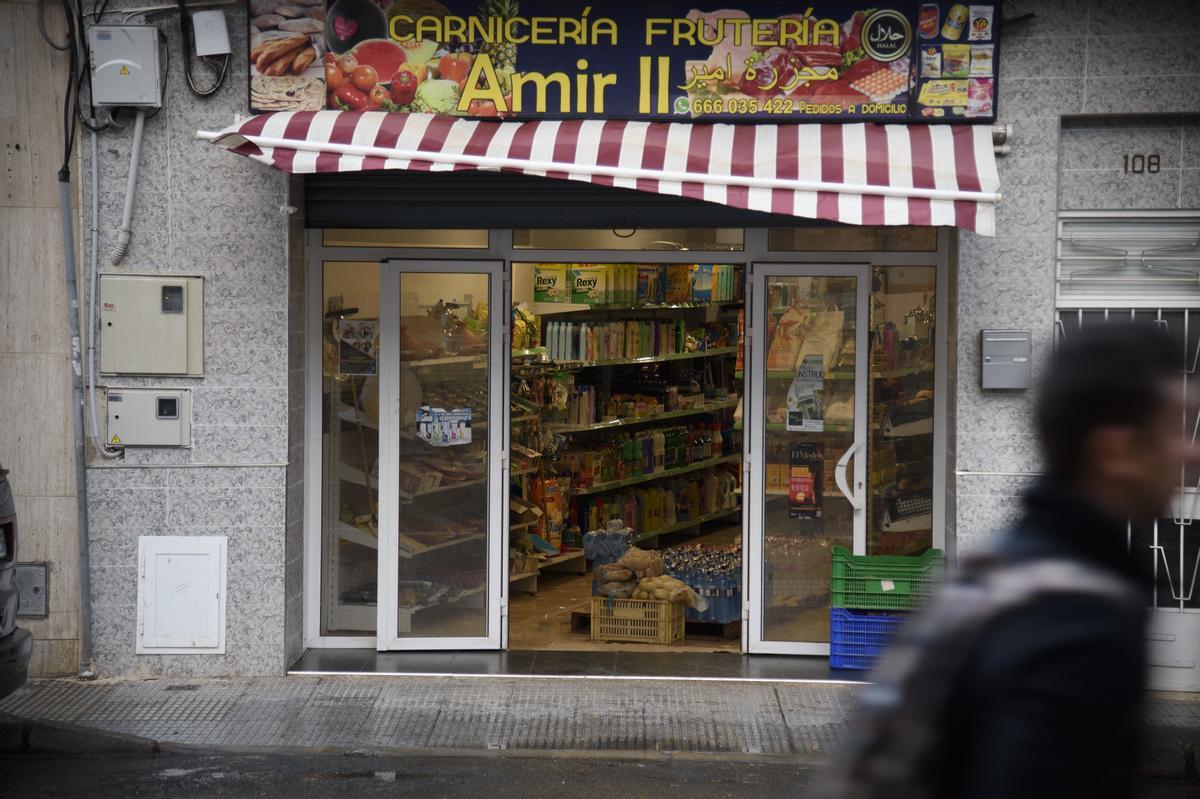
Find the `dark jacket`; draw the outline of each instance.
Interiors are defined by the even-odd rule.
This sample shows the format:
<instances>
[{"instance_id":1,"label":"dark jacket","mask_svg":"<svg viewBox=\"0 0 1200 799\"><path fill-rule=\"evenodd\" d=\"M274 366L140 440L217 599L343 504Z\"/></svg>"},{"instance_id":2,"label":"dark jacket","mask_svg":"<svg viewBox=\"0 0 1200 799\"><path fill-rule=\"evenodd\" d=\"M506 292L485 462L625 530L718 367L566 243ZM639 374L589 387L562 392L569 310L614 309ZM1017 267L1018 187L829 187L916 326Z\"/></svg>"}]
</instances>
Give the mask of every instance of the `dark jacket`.
<instances>
[{"instance_id":1,"label":"dark jacket","mask_svg":"<svg viewBox=\"0 0 1200 799\"><path fill-rule=\"evenodd\" d=\"M1100 596L1049 597L1007 614L986 630L954 689L946 722L950 743L941 795L950 799L1028 799L1075 796L1096 799L1132 796L1138 749L1143 692L1145 612L1133 613ZM1150 578L1127 552L1126 523L1112 518L1071 487L1043 477L1024 496L1024 515L996 545L1003 559L1018 562L1040 559L1070 559L1114 573L1150 591Z\"/></svg>"}]
</instances>

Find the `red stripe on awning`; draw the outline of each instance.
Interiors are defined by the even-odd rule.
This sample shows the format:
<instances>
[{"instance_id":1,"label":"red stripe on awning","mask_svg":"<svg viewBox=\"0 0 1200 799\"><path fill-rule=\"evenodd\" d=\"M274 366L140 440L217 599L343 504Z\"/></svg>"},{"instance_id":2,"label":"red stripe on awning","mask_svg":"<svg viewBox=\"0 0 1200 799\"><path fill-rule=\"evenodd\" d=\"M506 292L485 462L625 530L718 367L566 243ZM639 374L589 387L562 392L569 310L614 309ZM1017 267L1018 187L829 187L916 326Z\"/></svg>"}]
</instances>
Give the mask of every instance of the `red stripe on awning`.
<instances>
[{"instance_id":1,"label":"red stripe on awning","mask_svg":"<svg viewBox=\"0 0 1200 799\"><path fill-rule=\"evenodd\" d=\"M266 114L252 117L222 131L201 136L233 151L288 172L362 171L375 169L500 170L609 185L633 186L646 193L667 192L750 210L866 225L915 225L948 224L992 235L999 184L988 126L947 126L850 124L792 125L721 125L690 123L629 123L625 121L498 122L413 114L323 111Z\"/></svg>"},{"instance_id":2,"label":"red stripe on awning","mask_svg":"<svg viewBox=\"0 0 1200 799\"><path fill-rule=\"evenodd\" d=\"M844 178L844 160L842 126L837 124L822 124L820 129L821 135L821 180L831 183L842 183ZM823 191L818 193L817 206L817 218L831 220L839 220L839 193Z\"/></svg>"},{"instance_id":3,"label":"red stripe on awning","mask_svg":"<svg viewBox=\"0 0 1200 799\"><path fill-rule=\"evenodd\" d=\"M879 186L889 185L889 172L887 134L883 127L876 125L867 125L865 131L866 179L868 184ZM865 195L862 200L862 225L885 225L885 197Z\"/></svg>"}]
</instances>

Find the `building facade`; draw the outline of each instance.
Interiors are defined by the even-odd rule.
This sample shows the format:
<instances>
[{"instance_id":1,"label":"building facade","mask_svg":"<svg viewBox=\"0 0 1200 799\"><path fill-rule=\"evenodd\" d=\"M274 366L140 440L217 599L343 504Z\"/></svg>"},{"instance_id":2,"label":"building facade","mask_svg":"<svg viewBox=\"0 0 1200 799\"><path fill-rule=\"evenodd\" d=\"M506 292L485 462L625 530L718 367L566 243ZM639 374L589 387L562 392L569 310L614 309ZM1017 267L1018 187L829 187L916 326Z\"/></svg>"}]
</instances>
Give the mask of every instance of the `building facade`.
<instances>
[{"instance_id":1,"label":"building facade","mask_svg":"<svg viewBox=\"0 0 1200 799\"><path fill-rule=\"evenodd\" d=\"M192 447L127 449L118 461L90 452L87 487L92 667L105 676L282 674L314 641L306 624L305 508L312 491L312 430L306 447L306 395L313 309L310 244L318 242L305 220L305 182L197 140L196 131L224 129L247 110L246 7L223 6L232 36L232 78L212 97L199 99L189 93L179 70L169 72L163 109L146 122L131 251L117 272L204 277L204 376L190 381L121 376L121 388L186 385L192 390ZM1039 471L1030 391L996 392L980 388L982 329L1030 331L1035 379L1063 319L1088 304L1061 286L1064 231L1078 212L1120 211L1119 223L1136 226L1140 210L1187 222L1200 232L1200 57L1193 45L1200 16L1183 0L1142 4L1133 15L1125 4L1057 0L1005 3L998 69L998 123L1012 125L1008 151L997 160L1001 193L994 238L951 229L946 235L945 466L942 481L945 549L953 556L983 545L1018 509L1020 491ZM18 173L9 196L4 296L10 320L25 318L18 306L54 308L44 337L33 324L8 327L0 351L17 378L0 381L0 404L9 419L40 413L44 440L33 443L18 425L0 433L0 457L12 471L23 529L21 559L52 562L49 621L31 624L39 641L60 640L63 653L38 659L42 673L70 673L76 625L69 474L69 417L61 402L68 373L62 327L61 256L50 243L20 245L25 218L50 230L51 207L23 185L51 179L44 148L37 173ZM224 653L138 654L139 539L163 535L226 537ZM130 127L109 129L99 136L99 251L105 254L116 237L132 135ZM16 147L39 148L38 119L52 126L53 105L10 105L9 162L22 163ZM54 61L32 23L32 5L4 2L14 32L39 59ZM1135 302L1142 308L1185 309L1197 299L1170 288L1156 307L1153 284ZM93 166L85 136L77 145L81 209L91 201L84 177ZM1195 572L1191 542L1169 550L1185 583ZM1165 671L1160 684L1196 688L1200 680L1190 669ZM175 24L164 24L170 57L178 64L180 44ZM45 475L46 452L59 452L62 469ZM1128 159L1153 157L1157 166L1139 171ZM1117 291L1112 308L1131 308ZM110 14L135 4L114 0Z\"/></svg>"}]
</instances>

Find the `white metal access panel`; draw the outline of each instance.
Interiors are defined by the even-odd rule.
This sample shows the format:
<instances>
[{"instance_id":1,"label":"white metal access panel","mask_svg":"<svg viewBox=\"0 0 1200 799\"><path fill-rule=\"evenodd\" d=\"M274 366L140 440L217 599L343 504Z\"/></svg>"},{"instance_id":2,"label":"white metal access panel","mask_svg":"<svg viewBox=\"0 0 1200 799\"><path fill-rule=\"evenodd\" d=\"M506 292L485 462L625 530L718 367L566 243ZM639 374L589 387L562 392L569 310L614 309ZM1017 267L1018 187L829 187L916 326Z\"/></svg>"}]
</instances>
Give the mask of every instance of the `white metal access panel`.
<instances>
[{"instance_id":1,"label":"white metal access panel","mask_svg":"<svg viewBox=\"0 0 1200 799\"><path fill-rule=\"evenodd\" d=\"M507 444L504 384L509 318L506 299L507 279L502 262L385 260L380 269L380 396L378 621L377 650L495 649L503 644Z\"/></svg>"},{"instance_id":2,"label":"white metal access panel","mask_svg":"<svg viewBox=\"0 0 1200 799\"><path fill-rule=\"evenodd\" d=\"M751 267L749 312L746 325L748 405L744 417L746 535L744 539L744 646L751 653L828 655L831 551L836 544L864 554L866 537L865 501L870 274L868 264L793 265L757 263Z\"/></svg>"}]
</instances>

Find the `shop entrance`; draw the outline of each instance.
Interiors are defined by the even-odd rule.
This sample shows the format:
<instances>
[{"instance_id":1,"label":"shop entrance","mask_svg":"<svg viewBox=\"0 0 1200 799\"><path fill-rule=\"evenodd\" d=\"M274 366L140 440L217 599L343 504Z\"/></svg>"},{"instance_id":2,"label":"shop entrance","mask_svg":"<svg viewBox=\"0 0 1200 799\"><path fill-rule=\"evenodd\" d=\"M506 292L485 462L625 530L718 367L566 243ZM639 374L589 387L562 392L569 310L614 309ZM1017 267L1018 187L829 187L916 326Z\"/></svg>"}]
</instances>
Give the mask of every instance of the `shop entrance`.
<instances>
[{"instance_id":1,"label":"shop entrance","mask_svg":"<svg viewBox=\"0 0 1200 799\"><path fill-rule=\"evenodd\" d=\"M662 263L646 252L641 259L616 262L517 261L513 265L513 340L510 388L512 480L511 487L509 646L514 649L595 650L740 651L742 543L741 467L743 452L739 423L744 393L739 351L744 339L745 265L738 263ZM686 594L682 603L662 599Z\"/></svg>"},{"instance_id":2,"label":"shop entrance","mask_svg":"<svg viewBox=\"0 0 1200 799\"><path fill-rule=\"evenodd\" d=\"M749 467L747 557L750 589L747 604L747 641L750 652L785 654L828 654L831 562L837 546L863 555L866 542L866 501L868 318L870 271L869 265L768 265L753 267L749 333L749 410L744 427Z\"/></svg>"},{"instance_id":3,"label":"shop entrance","mask_svg":"<svg viewBox=\"0 0 1200 799\"><path fill-rule=\"evenodd\" d=\"M322 457L312 461L308 569L308 646L420 651L473 649L708 652L821 655L828 652L831 571L837 545L855 553L913 555L942 545L944 414L940 409L945 333L933 326L944 292L947 235L882 229L827 228L811 230L316 231L309 288L321 301L310 332L309 439ZM623 623L592 632L597 613L612 615L618 601L678 596L687 587L681 618L637 636ZM636 549L653 567L622 559Z\"/></svg>"},{"instance_id":4,"label":"shop entrance","mask_svg":"<svg viewBox=\"0 0 1200 799\"><path fill-rule=\"evenodd\" d=\"M504 316L478 315L476 308L502 308L507 285L502 263L443 262L434 272L428 264L386 259L380 269L379 394L379 441L378 479L381 486L378 515L379 562L378 649L444 649L499 648L502 636L503 512L495 500L503 481L504 455Z\"/></svg>"}]
</instances>

